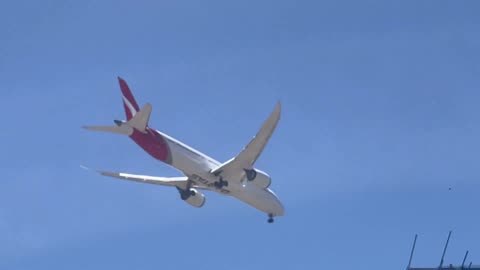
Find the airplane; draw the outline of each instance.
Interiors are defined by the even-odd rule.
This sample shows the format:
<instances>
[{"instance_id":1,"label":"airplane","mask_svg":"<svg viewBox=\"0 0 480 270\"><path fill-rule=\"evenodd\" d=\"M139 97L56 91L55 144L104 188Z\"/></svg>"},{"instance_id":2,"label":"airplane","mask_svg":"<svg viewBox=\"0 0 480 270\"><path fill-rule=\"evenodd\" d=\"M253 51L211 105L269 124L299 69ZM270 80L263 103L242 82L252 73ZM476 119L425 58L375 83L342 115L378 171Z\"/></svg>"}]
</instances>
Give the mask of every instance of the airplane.
<instances>
[{"instance_id":1,"label":"airplane","mask_svg":"<svg viewBox=\"0 0 480 270\"><path fill-rule=\"evenodd\" d=\"M281 106L280 102L277 103L272 113L263 124L258 132L238 155L222 163L158 130L149 126L149 121L153 106L148 102L140 109L129 87L124 79L118 77L125 112L127 120L114 120L115 125L107 126L83 126L86 130L106 132L128 136L146 152L154 158L180 171L184 176L172 177L163 177L97 170L101 175L144 183L175 187L178 191L182 200L195 207L200 208L205 204L205 196L201 191L213 191L225 195L234 197L268 215L268 223L273 223L275 216L284 216L284 207L278 197L269 187L271 183L271 177L265 172L254 167L255 163L261 154L274 131L280 118Z\"/></svg>"},{"instance_id":2,"label":"airplane","mask_svg":"<svg viewBox=\"0 0 480 270\"><path fill-rule=\"evenodd\" d=\"M466 269L473 270L480 270L480 266L476 265L473 265L472 261L468 265L464 265L467 259L469 251L467 250L462 263L460 266L455 266L451 264L447 265L449 266L444 266L444 260L447 249L452 232L453 231L450 231L446 242L440 262L439 266L437 267L422 268L416 267L411 267L411 264L416 244L417 238L418 235L415 235L415 236L410 256L409 263L408 262L407 270L468 270Z\"/></svg>"}]
</instances>

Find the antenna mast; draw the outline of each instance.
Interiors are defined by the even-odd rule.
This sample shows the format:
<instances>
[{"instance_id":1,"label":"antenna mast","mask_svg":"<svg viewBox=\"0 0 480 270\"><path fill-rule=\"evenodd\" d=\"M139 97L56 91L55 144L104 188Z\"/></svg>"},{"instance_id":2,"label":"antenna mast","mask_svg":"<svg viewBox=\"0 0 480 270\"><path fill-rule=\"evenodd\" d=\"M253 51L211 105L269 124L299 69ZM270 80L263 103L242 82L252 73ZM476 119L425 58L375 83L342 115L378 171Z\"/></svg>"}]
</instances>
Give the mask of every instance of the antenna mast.
<instances>
[{"instance_id":1,"label":"antenna mast","mask_svg":"<svg viewBox=\"0 0 480 270\"><path fill-rule=\"evenodd\" d=\"M463 270L464 269L464 265L468 255L469 251L467 250L462 263L461 269Z\"/></svg>"},{"instance_id":2,"label":"antenna mast","mask_svg":"<svg viewBox=\"0 0 480 270\"><path fill-rule=\"evenodd\" d=\"M410 270L412 260L414 252L415 246L416 246L417 236L419 235L415 234L415 236L412 248L410 257L409 262L407 268L407 270Z\"/></svg>"},{"instance_id":3,"label":"antenna mast","mask_svg":"<svg viewBox=\"0 0 480 270\"><path fill-rule=\"evenodd\" d=\"M450 231L447 239L446 245L445 245L443 253L441 259L439 268L441 269L443 265L445 255L449 242L449 240L451 236L452 231Z\"/></svg>"}]
</instances>

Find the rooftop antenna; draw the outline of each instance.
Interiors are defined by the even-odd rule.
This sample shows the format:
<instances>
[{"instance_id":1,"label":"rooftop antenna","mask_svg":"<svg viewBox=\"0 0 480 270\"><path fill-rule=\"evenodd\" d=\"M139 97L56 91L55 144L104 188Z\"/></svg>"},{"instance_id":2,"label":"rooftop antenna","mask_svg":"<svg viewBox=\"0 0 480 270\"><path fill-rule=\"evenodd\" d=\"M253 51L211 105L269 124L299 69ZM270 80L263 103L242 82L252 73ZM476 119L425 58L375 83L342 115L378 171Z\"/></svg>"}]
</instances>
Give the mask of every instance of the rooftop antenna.
<instances>
[{"instance_id":1,"label":"rooftop antenna","mask_svg":"<svg viewBox=\"0 0 480 270\"><path fill-rule=\"evenodd\" d=\"M469 251L467 250L462 263L461 268L463 270L464 269L464 265L468 255Z\"/></svg>"},{"instance_id":2,"label":"rooftop antenna","mask_svg":"<svg viewBox=\"0 0 480 270\"><path fill-rule=\"evenodd\" d=\"M446 245L445 245L443 253L441 259L439 268L441 269L443 266L444 259L445 255L449 242L449 241L452 231L450 231L447 239Z\"/></svg>"},{"instance_id":3,"label":"rooftop antenna","mask_svg":"<svg viewBox=\"0 0 480 270\"><path fill-rule=\"evenodd\" d=\"M415 236L412 248L410 257L409 262L407 268L407 270L409 270L410 269L413 256L415 247L416 246L417 236L419 235L415 234Z\"/></svg>"}]
</instances>

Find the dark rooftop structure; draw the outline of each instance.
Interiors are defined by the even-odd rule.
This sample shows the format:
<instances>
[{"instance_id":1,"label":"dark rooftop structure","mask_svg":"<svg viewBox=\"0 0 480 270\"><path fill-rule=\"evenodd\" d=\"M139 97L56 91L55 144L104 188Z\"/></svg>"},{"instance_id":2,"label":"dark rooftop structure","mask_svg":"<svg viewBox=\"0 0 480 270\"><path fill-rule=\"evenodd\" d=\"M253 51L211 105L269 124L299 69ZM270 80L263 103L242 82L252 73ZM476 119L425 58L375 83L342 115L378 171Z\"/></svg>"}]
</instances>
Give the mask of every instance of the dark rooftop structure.
<instances>
[{"instance_id":1,"label":"dark rooftop structure","mask_svg":"<svg viewBox=\"0 0 480 270\"><path fill-rule=\"evenodd\" d=\"M411 267L411 264L416 244L417 238L418 235L415 235L415 236L410 256L409 262L407 268L407 270L464 270L462 269L469 270L480 270L480 265L475 265L471 262L470 261L467 265L466 263L469 251L467 250L462 262L463 263L459 266L455 266L451 264L447 265L444 265L444 259L448 246L452 231L450 231L446 242L440 262L439 266L435 267L425 268Z\"/></svg>"}]
</instances>

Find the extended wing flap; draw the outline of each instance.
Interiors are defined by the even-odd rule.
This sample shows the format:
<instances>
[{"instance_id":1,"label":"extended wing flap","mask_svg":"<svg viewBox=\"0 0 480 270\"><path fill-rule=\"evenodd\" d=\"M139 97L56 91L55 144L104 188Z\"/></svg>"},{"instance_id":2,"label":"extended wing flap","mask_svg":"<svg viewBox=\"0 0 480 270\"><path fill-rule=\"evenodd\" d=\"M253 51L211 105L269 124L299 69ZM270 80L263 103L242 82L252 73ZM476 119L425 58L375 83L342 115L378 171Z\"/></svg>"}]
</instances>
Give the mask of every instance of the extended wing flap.
<instances>
[{"instance_id":1,"label":"extended wing flap","mask_svg":"<svg viewBox=\"0 0 480 270\"><path fill-rule=\"evenodd\" d=\"M220 174L224 175L228 177L243 177L244 169L251 169L258 158L264 149L275 129L277 125L280 118L281 110L281 103L277 102L274 110L269 117L263 124L260 129L257 133L247 145L237 156L221 165L217 168L212 171L213 174Z\"/></svg>"}]
</instances>

